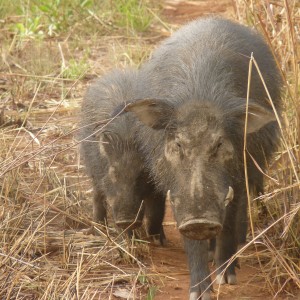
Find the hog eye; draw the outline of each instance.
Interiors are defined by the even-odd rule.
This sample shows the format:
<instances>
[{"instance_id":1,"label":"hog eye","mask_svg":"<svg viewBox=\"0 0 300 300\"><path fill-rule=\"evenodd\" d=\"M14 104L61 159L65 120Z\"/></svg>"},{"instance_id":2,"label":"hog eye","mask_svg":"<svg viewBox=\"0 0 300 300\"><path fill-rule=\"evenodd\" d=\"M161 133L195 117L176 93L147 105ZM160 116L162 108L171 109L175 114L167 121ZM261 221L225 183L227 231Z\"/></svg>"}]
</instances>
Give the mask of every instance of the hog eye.
<instances>
[{"instance_id":1,"label":"hog eye","mask_svg":"<svg viewBox=\"0 0 300 300\"><path fill-rule=\"evenodd\" d=\"M220 141L219 143L218 141L216 148L217 150L221 147L223 143Z\"/></svg>"},{"instance_id":2,"label":"hog eye","mask_svg":"<svg viewBox=\"0 0 300 300\"><path fill-rule=\"evenodd\" d=\"M177 141L175 141L175 149L174 149L179 155L182 160L183 157L183 148L181 143Z\"/></svg>"},{"instance_id":3,"label":"hog eye","mask_svg":"<svg viewBox=\"0 0 300 300\"><path fill-rule=\"evenodd\" d=\"M218 153L219 149L221 148L223 144L222 140L218 140L218 141L214 143L210 151L211 151L211 155L214 156Z\"/></svg>"}]
</instances>

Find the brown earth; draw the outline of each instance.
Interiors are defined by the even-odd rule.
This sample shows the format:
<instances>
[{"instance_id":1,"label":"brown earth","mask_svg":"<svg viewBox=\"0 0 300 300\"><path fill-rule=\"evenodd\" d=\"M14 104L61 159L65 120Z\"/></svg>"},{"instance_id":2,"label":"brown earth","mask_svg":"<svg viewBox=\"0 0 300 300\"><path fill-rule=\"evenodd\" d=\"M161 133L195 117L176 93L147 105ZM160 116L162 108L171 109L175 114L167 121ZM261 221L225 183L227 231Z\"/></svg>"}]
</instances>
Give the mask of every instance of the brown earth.
<instances>
[{"instance_id":1,"label":"brown earth","mask_svg":"<svg viewBox=\"0 0 300 300\"><path fill-rule=\"evenodd\" d=\"M167 238L167 243L164 247L156 246L151 246L151 261L153 271L160 273L160 279L156 282L158 289L154 299L156 300L177 299L188 299L189 283L189 274L185 254L181 237L175 226L175 223L170 206L168 202L166 212L164 223L164 227ZM227 285L219 286L215 284L213 286L214 291L212 299L229 300L262 300L273 299L265 284L265 280L256 259L253 257L248 259L244 258L240 258L240 262L241 268L237 270L238 285ZM275 299L285 300L297 298L285 296L279 296ZM253 254L254 248L248 252ZM211 266L211 272L215 269ZM244 252L243 256L247 256ZM214 275L211 277L214 279Z\"/></svg>"},{"instance_id":2,"label":"brown earth","mask_svg":"<svg viewBox=\"0 0 300 300\"><path fill-rule=\"evenodd\" d=\"M189 274L182 242L180 235L176 228L172 213L169 205L167 203L167 209L164 224L167 239L167 243L164 247L152 246L151 251L152 269L161 275L160 280L156 280L158 288L154 300L177 299L188 299L189 283ZM214 288L213 299L230 300L249 300L254 299L261 300L274 299L267 287L258 263L256 259L240 259L241 269L237 270L238 285L232 286L228 285L220 286L214 284ZM230 0L213 0L209 1L202 0L198 1L166 1L163 13L170 23L181 25L200 16L206 16L216 14L225 16L231 19L234 15L234 1ZM276 299L287 300L296 298L287 296L277 296Z\"/></svg>"},{"instance_id":3,"label":"brown earth","mask_svg":"<svg viewBox=\"0 0 300 300\"><path fill-rule=\"evenodd\" d=\"M229 18L234 16L234 9L233 0L210 0L186 1L174 0L165 1L164 11L163 13L170 23L183 24L188 22L199 17L208 16L216 14L225 16Z\"/></svg>"}]
</instances>

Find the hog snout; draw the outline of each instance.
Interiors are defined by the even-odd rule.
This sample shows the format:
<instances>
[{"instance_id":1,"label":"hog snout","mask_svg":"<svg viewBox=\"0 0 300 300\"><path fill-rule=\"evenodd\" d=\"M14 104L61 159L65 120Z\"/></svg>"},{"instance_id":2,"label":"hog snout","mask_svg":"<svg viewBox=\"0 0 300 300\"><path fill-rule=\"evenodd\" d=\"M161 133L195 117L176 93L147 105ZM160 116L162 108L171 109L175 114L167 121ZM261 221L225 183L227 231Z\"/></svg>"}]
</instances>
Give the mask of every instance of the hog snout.
<instances>
[{"instance_id":1,"label":"hog snout","mask_svg":"<svg viewBox=\"0 0 300 300\"><path fill-rule=\"evenodd\" d=\"M182 202L176 198L172 199L170 192L169 190L167 194L167 199L171 202L177 223L180 233L190 239L197 240L201 240L210 239L215 237L221 232L223 227L222 223L223 217L221 212L226 210L225 209L230 203L233 199L234 195L233 187L229 186L228 191L225 197L223 202L219 203L217 199L211 201L216 201L214 206L210 206L210 209L205 205L195 205L195 203L191 203L187 202L182 205L181 206ZM198 198L198 202L201 202Z\"/></svg>"},{"instance_id":2,"label":"hog snout","mask_svg":"<svg viewBox=\"0 0 300 300\"><path fill-rule=\"evenodd\" d=\"M195 240L202 240L209 239L213 238L220 233L222 229L222 225L218 222L215 222L204 218L200 218L198 219L193 219L185 222L178 227L180 233L187 237L187 238Z\"/></svg>"},{"instance_id":3,"label":"hog snout","mask_svg":"<svg viewBox=\"0 0 300 300\"><path fill-rule=\"evenodd\" d=\"M110 206L111 205L113 217L117 226L122 229L134 229L141 226L144 213L144 202L137 199L133 199L132 201L126 201L126 199L130 199L130 197L124 198L119 197L115 199L110 197L109 201Z\"/></svg>"}]
</instances>

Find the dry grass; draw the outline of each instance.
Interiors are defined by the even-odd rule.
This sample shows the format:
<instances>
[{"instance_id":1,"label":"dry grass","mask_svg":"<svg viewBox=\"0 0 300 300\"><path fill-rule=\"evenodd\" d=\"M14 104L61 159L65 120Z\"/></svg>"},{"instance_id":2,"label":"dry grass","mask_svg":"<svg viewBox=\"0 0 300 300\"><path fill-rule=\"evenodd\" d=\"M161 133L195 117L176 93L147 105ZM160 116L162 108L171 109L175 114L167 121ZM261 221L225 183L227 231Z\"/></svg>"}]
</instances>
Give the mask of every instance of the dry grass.
<instances>
[{"instance_id":1,"label":"dry grass","mask_svg":"<svg viewBox=\"0 0 300 300\"><path fill-rule=\"evenodd\" d=\"M253 233L249 245L254 243L256 250L254 256L258 259L267 287L274 296L282 292L293 294L300 285L300 241L299 237L300 227L299 219L300 215L299 190L300 185L299 176L299 166L300 156L299 147L300 135L299 66L300 54L299 50L300 32L300 7L298 1L244 1L236 0L235 3L237 16L240 22L255 26L266 38L274 53L286 84L283 91L284 111L281 119L282 137L282 149L277 153L275 161L268 172L270 176L266 178L267 183L266 194L251 200L252 223L254 224Z\"/></svg>"},{"instance_id":2,"label":"dry grass","mask_svg":"<svg viewBox=\"0 0 300 300\"><path fill-rule=\"evenodd\" d=\"M91 204L87 200L90 195L88 182L82 175L77 155L76 142L72 140L74 115L78 104L68 101L68 107L64 107L63 101L58 105L54 100L45 111L38 109L27 109L31 112L19 113L20 122L28 121L26 127L6 126L1 129L1 161L0 168L1 207L0 241L1 249L0 256L1 268L0 277L0 299L82 299L109 299L112 295L121 291L125 295L140 298L147 293L149 281L145 275L146 267L138 260L149 251L146 243L139 243L138 247L112 228L101 228L90 221ZM100 236L85 235L83 229L94 225Z\"/></svg>"},{"instance_id":3,"label":"dry grass","mask_svg":"<svg viewBox=\"0 0 300 300\"><path fill-rule=\"evenodd\" d=\"M152 41L160 37L156 31L146 36L135 32L133 28L122 28L112 23L114 19L111 11L105 12L103 7L97 14L86 10L76 12L76 19L81 12L86 17L56 34L57 37L37 36L35 32L16 32L12 29L23 20L25 16L6 15L0 24L1 57L0 62L0 242L0 299L112 299L117 295L127 299L144 299L148 295L151 299L154 288L149 268L143 263L149 255L148 243L131 239L112 228L101 227L91 221L91 186L80 165L75 137L78 111L83 93L89 80L115 67L135 66L148 56L152 47ZM87 235L85 230L93 225L99 236ZM45 29L49 24L40 22L39 28ZM6 7L7 3L0 0L0 7ZM88 24L93 24L93 30L89 30ZM111 1L106 1L109 8Z\"/></svg>"}]
</instances>

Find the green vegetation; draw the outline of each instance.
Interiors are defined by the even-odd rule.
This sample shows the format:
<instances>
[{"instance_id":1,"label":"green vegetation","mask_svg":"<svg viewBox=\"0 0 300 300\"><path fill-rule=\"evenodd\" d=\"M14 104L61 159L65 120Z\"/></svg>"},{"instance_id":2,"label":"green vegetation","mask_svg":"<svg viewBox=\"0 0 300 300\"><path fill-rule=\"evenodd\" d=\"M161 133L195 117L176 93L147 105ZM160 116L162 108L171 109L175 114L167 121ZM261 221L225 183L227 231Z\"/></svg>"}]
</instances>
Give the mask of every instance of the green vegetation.
<instances>
[{"instance_id":1,"label":"green vegetation","mask_svg":"<svg viewBox=\"0 0 300 300\"><path fill-rule=\"evenodd\" d=\"M151 24L154 18L153 14L150 10L155 6L144 0L130 0L128 1L122 0L113 1L105 0L100 1L92 0L14 0L10 1L4 0L0 0L0 18L4 19L8 17L12 18L11 31L17 34L22 38L29 37L52 37L71 30L75 27L80 32L83 26L88 28L97 27L97 31L103 33L117 29L125 28L129 32L142 32L147 30Z\"/></svg>"},{"instance_id":2,"label":"green vegetation","mask_svg":"<svg viewBox=\"0 0 300 300\"><path fill-rule=\"evenodd\" d=\"M146 300L151 300L155 299L156 291L157 291L157 287L155 286L150 286L148 292Z\"/></svg>"},{"instance_id":3,"label":"green vegetation","mask_svg":"<svg viewBox=\"0 0 300 300\"><path fill-rule=\"evenodd\" d=\"M148 7L144 5L145 1L137 0L121 0L113 2L117 13L117 15L121 17L118 19L117 24L122 27L126 27L132 29L130 30L144 31L148 29L153 19L153 15Z\"/></svg>"},{"instance_id":4,"label":"green vegetation","mask_svg":"<svg viewBox=\"0 0 300 300\"><path fill-rule=\"evenodd\" d=\"M68 62L68 66L63 70L63 76L64 78L73 79L77 79L83 75L85 73L86 73L89 68L89 67L85 59L78 60L72 59L71 58Z\"/></svg>"}]
</instances>

